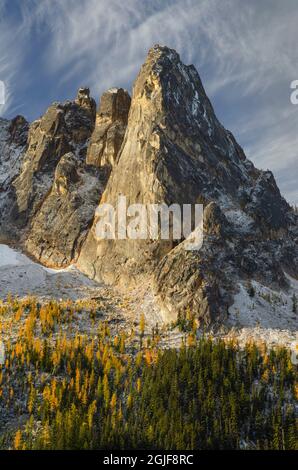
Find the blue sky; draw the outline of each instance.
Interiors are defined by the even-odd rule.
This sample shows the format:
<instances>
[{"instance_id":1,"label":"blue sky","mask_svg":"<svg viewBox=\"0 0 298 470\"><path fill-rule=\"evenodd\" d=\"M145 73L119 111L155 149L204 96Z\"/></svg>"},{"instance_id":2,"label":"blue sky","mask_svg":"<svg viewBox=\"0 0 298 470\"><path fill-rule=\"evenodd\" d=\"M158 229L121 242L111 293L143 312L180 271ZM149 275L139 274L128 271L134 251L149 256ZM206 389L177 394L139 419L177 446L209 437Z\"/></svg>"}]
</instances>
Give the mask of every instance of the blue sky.
<instances>
[{"instance_id":1,"label":"blue sky","mask_svg":"<svg viewBox=\"0 0 298 470\"><path fill-rule=\"evenodd\" d=\"M51 102L74 98L78 86L88 85L97 101L104 90L113 86L121 86L131 90L132 84L149 48L156 43L164 44L176 49L185 63L193 63L197 68L218 116L226 128L230 129L257 167L273 171L283 194L292 203L298 204L298 107L290 103L290 83L298 78L298 48L297 39L298 17L298 4L296 0L153 0L0 0L0 78L6 85L7 103L0 107L0 115L9 118L22 113L29 121L37 118L43 113Z\"/></svg>"}]
</instances>

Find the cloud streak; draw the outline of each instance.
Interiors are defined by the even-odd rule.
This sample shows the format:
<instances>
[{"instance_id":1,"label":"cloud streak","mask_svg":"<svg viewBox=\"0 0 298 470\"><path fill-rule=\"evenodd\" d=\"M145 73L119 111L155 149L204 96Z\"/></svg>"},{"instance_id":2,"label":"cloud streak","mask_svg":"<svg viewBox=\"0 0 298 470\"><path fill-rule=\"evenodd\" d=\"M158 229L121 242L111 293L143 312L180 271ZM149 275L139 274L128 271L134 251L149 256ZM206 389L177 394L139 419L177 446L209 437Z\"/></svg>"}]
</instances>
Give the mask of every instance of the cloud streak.
<instances>
[{"instance_id":1,"label":"cloud streak","mask_svg":"<svg viewBox=\"0 0 298 470\"><path fill-rule=\"evenodd\" d=\"M11 34L9 30L9 26L5 20L5 4L4 0L0 0L0 80L4 83L5 89L5 103L0 105L0 116L4 115L9 108L11 104L12 99L11 92L11 84L13 80L14 75L17 69L17 64L14 58L9 52L9 45L11 41Z\"/></svg>"}]
</instances>

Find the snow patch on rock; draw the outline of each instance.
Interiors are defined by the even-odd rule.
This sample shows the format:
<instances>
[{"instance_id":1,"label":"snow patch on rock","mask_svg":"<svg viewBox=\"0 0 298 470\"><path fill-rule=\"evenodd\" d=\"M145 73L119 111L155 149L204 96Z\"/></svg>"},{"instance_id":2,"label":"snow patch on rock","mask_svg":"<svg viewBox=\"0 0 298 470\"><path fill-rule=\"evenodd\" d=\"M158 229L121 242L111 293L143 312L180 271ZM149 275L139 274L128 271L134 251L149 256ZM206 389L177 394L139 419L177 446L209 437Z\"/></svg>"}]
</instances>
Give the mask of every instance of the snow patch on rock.
<instances>
[{"instance_id":1,"label":"snow patch on rock","mask_svg":"<svg viewBox=\"0 0 298 470\"><path fill-rule=\"evenodd\" d=\"M47 268L31 260L26 256L11 248L5 245L0 245L0 299L5 299L8 294L21 297L32 295L42 298L67 299L69 298L74 300L86 297L88 289L99 288L98 284L92 281L85 276L72 265L65 269L53 269Z\"/></svg>"},{"instance_id":2,"label":"snow patch on rock","mask_svg":"<svg viewBox=\"0 0 298 470\"><path fill-rule=\"evenodd\" d=\"M240 282L238 286L239 290L234 299L234 303L229 310L228 326L230 326L240 342L245 342L251 339L263 341L271 345L281 344L285 345L289 345L298 339L298 314L293 312L293 295L298 296L298 281L286 275L290 283L290 287L287 292L277 291L263 285L256 281L249 283Z\"/></svg>"},{"instance_id":3,"label":"snow patch on rock","mask_svg":"<svg viewBox=\"0 0 298 470\"><path fill-rule=\"evenodd\" d=\"M228 221L239 231L243 233L246 233L250 231L254 222L253 218L248 215L243 211L240 209L232 209L225 212L225 215Z\"/></svg>"}]
</instances>

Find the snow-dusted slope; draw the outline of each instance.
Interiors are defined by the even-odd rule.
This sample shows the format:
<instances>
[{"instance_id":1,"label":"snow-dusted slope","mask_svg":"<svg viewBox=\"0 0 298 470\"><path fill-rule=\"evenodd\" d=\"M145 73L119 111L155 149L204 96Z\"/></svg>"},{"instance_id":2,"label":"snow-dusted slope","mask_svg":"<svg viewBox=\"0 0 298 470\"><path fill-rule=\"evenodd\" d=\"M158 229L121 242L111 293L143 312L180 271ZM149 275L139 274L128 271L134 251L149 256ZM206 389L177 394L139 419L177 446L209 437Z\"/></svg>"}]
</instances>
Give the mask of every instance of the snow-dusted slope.
<instances>
[{"instance_id":1,"label":"snow-dusted slope","mask_svg":"<svg viewBox=\"0 0 298 470\"><path fill-rule=\"evenodd\" d=\"M0 298L5 299L9 293L15 296L19 296L34 295L43 298L68 299L66 298L75 299L86 297L94 289L98 288L98 285L81 274L73 265L64 270L55 270L46 268L32 261L26 256L12 249L5 245L0 245Z\"/></svg>"},{"instance_id":2,"label":"snow-dusted slope","mask_svg":"<svg viewBox=\"0 0 298 470\"><path fill-rule=\"evenodd\" d=\"M298 300L298 281L285 274L289 282L289 287L288 291L277 291L264 286L256 281L252 281L249 285L243 283L239 283L239 290L234 299L234 303L229 310L229 314L228 325L236 328L239 341L245 342L252 338L272 344L290 344L298 339L298 314L293 311L293 299L294 295ZM253 292L253 294L249 295L249 292Z\"/></svg>"},{"instance_id":3,"label":"snow-dusted slope","mask_svg":"<svg viewBox=\"0 0 298 470\"><path fill-rule=\"evenodd\" d=\"M88 279L73 266L63 270L57 270L46 268L34 262L23 254L5 245L0 245L0 300L7 298L8 294L23 297L29 295L33 295L41 299L87 299L93 297L103 296L120 309L129 322L138 319L141 313L145 314L147 325L152 326L163 321L163 315L153 295L150 286L143 286L124 295L119 292L109 291L106 286L100 285ZM298 298L298 281L287 276L291 286L288 292L277 292L265 287L253 280L252 285L255 291L254 297L249 297L248 286L243 283L239 283L239 292L235 297L235 301L229 310L229 317L224 334L218 331L217 335L227 338L236 337L239 342L243 344L251 339L263 341L270 345L281 344L291 346L297 338L297 322L298 316L293 313L292 308L293 304L292 299L294 292ZM181 334L174 330L168 340L172 347L178 347L181 342Z\"/></svg>"}]
</instances>

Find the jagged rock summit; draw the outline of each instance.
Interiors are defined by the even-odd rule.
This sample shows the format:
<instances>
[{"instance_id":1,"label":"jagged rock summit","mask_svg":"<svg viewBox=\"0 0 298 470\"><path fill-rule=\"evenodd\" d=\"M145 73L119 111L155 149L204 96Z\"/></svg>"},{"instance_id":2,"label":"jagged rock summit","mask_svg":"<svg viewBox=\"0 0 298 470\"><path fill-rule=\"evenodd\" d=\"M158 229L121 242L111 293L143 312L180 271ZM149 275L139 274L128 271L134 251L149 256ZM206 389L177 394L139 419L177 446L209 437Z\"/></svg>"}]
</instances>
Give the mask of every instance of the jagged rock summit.
<instances>
[{"instance_id":1,"label":"jagged rock summit","mask_svg":"<svg viewBox=\"0 0 298 470\"><path fill-rule=\"evenodd\" d=\"M57 267L64 267L75 261L93 218L95 210L109 175L109 170L104 167L100 169L86 165L86 158L89 141L95 128L96 104L88 88L81 88L75 100L52 104L43 116L30 125L29 131L20 117L16 124L23 129L26 139L18 139L18 170L14 172L9 185L2 186L1 213L2 213L0 231L3 239L20 244L30 254L45 265ZM9 143L9 136L4 135L7 147L15 149ZM12 135L16 138L15 130ZM14 127L12 122L9 127Z\"/></svg>"},{"instance_id":2,"label":"jagged rock summit","mask_svg":"<svg viewBox=\"0 0 298 470\"><path fill-rule=\"evenodd\" d=\"M151 49L134 85L131 105L126 132L118 158L101 201L115 205L119 194L126 195L128 204L139 203L193 204L202 202L205 206L205 239L203 249L199 252L189 252L184 249L183 239L178 242L108 241L97 241L95 234L95 222L82 249L78 265L90 276L110 282L139 282L139 277L153 272L155 287L163 308L172 318L190 308L202 321L209 323L225 315L231 302L236 279L254 277L261 279L265 283L286 284L283 269L294 269L288 249L297 260L297 246L291 236L296 219L288 204L281 196L272 173L259 171L245 156L243 151L234 138L218 121L195 68L182 63L178 54L167 47L156 46Z\"/></svg>"},{"instance_id":3,"label":"jagged rock summit","mask_svg":"<svg viewBox=\"0 0 298 470\"><path fill-rule=\"evenodd\" d=\"M41 119L31 124L27 141L28 124L20 118L14 124L0 121L1 173L10 157L18 163L1 184L0 201L3 220L0 233L12 234L19 230L19 243L36 258L46 265L65 266L75 261L80 269L95 280L136 286L147 281L152 285L165 318L174 319L190 310L195 313L200 323L209 325L225 319L240 281L253 280L280 289L287 288L286 272L298 278L297 215L281 195L271 172L258 170L247 158L231 133L221 125L206 94L199 76L193 65L184 65L176 51L157 45L150 50L135 82L132 97L123 89L111 89L103 94L97 111L88 89L81 88L75 101L52 105ZM120 195L126 196L128 204L201 204L205 205L204 244L200 251L186 251L185 240L97 240L95 230L97 220L94 216L97 203L106 202L115 206ZM10 127L16 127L20 131L10 132Z\"/></svg>"}]
</instances>

